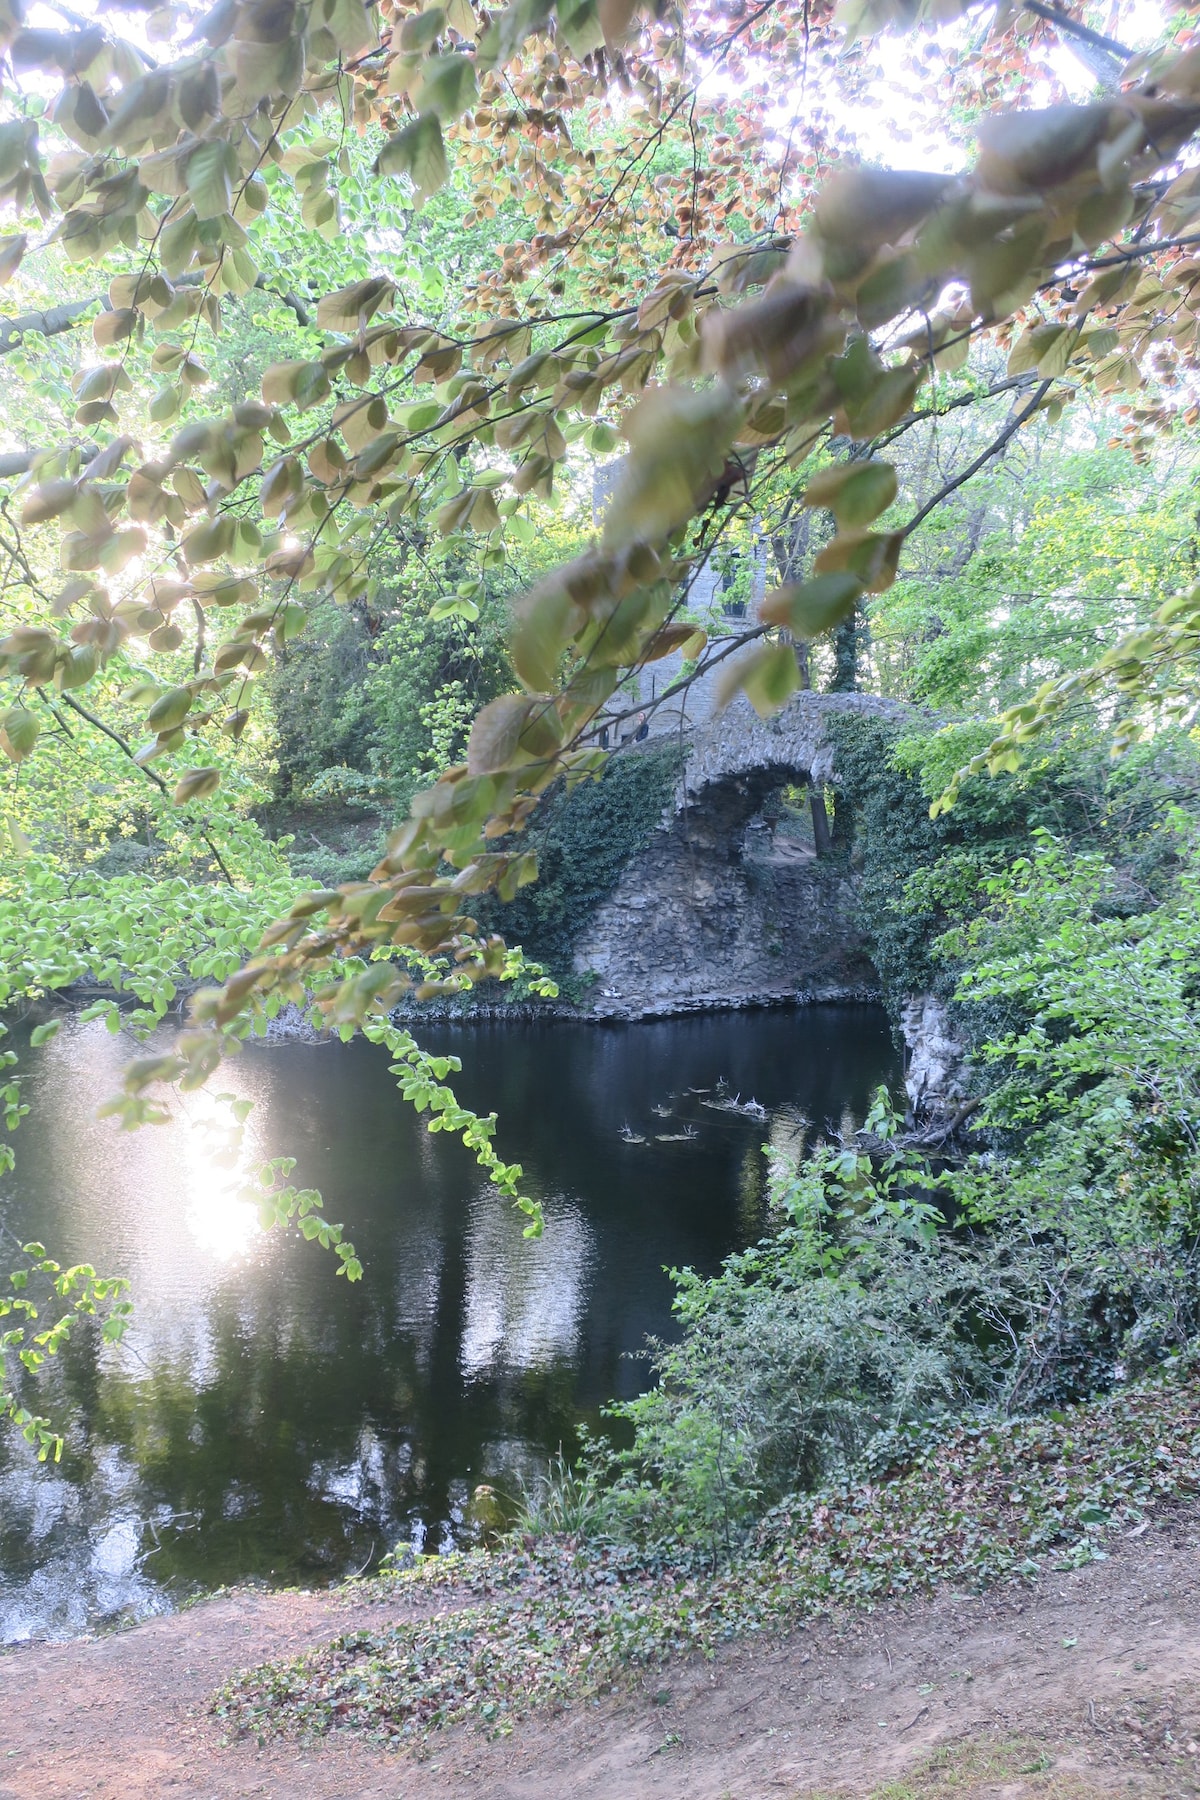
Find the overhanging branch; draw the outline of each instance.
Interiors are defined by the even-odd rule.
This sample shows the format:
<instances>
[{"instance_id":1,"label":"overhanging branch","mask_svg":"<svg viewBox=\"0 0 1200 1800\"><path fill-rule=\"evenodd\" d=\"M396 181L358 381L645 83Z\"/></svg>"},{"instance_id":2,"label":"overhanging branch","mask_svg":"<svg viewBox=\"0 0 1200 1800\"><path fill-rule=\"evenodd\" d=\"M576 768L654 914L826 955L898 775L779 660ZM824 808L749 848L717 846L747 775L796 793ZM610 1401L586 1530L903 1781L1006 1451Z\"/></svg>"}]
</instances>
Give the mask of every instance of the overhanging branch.
<instances>
[{"instance_id":1,"label":"overhanging branch","mask_svg":"<svg viewBox=\"0 0 1200 1800\"><path fill-rule=\"evenodd\" d=\"M1039 407L1053 384L1053 377L1041 382L1026 405L1012 415L1005 426L989 446L962 471L942 487L912 518L902 529L905 539L947 498L963 486L1003 449L1020 428Z\"/></svg>"},{"instance_id":2,"label":"overhanging branch","mask_svg":"<svg viewBox=\"0 0 1200 1800\"><path fill-rule=\"evenodd\" d=\"M0 318L0 355L7 355L20 348L26 335L52 337L72 329L99 304L99 296L39 311L32 311L12 317Z\"/></svg>"},{"instance_id":3,"label":"overhanging branch","mask_svg":"<svg viewBox=\"0 0 1200 1800\"><path fill-rule=\"evenodd\" d=\"M0 356L8 355L21 347L26 336L53 337L74 329L97 307L104 311L111 310L106 296L96 295L85 299L42 310L35 310L9 317L0 317ZM292 312L301 326L307 327L312 324L312 316L304 301L292 290L282 291L271 286L266 277L260 273L254 288L271 294ZM179 277L174 283L175 287L198 286L203 278L199 275Z\"/></svg>"},{"instance_id":4,"label":"overhanging branch","mask_svg":"<svg viewBox=\"0 0 1200 1800\"><path fill-rule=\"evenodd\" d=\"M0 480L13 478L28 473L32 467L35 457L41 452L31 449L23 449L10 452L0 453ZM78 451L81 462L86 465L99 453L100 446L91 440L84 440L73 447Z\"/></svg>"},{"instance_id":5,"label":"overhanging branch","mask_svg":"<svg viewBox=\"0 0 1200 1800\"><path fill-rule=\"evenodd\" d=\"M74 697L70 692L63 692L59 697L62 702L95 729L99 731L118 747L123 754L166 796L170 791L168 784L154 771L137 762L135 753L124 737ZM234 885L232 877L217 847L208 831L202 828L200 833L224 879L230 886Z\"/></svg>"},{"instance_id":6,"label":"overhanging branch","mask_svg":"<svg viewBox=\"0 0 1200 1800\"><path fill-rule=\"evenodd\" d=\"M1095 30L1069 15L1057 6L1042 0L1024 0L1024 8L1043 20L1054 25L1062 34L1127 63L1132 59L1134 52L1117 41Z\"/></svg>"}]
</instances>

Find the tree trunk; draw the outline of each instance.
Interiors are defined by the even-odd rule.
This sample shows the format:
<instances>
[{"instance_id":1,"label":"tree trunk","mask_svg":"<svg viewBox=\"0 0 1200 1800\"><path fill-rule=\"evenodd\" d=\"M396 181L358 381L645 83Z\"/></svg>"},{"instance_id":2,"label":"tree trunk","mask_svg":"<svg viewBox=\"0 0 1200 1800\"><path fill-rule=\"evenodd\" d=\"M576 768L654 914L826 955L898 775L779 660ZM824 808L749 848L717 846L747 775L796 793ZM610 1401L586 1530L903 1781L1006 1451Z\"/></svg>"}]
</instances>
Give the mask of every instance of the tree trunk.
<instances>
[{"instance_id":1,"label":"tree trunk","mask_svg":"<svg viewBox=\"0 0 1200 1800\"><path fill-rule=\"evenodd\" d=\"M832 839L824 796L814 784L810 784L809 790L815 852L818 858L827 857L832 851Z\"/></svg>"},{"instance_id":2,"label":"tree trunk","mask_svg":"<svg viewBox=\"0 0 1200 1800\"><path fill-rule=\"evenodd\" d=\"M834 669L827 689L831 692L856 692L858 687L858 667L862 616L857 607L852 615L837 627L833 635Z\"/></svg>"}]
</instances>

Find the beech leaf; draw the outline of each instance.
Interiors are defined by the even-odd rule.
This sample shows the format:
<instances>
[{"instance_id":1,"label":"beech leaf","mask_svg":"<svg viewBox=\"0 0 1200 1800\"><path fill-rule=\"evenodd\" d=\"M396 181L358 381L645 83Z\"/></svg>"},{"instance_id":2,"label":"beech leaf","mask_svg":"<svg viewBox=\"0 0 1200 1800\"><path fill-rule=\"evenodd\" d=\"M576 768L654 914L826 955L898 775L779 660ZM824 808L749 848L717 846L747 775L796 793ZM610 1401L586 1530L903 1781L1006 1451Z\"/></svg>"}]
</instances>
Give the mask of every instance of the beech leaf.
<instances>
[{"instance_id":1,"label":"beech leaf","mask_svg":"<svg viewBox=\"0 0 1200 1800\"><path fill-rule=\"evenodd\" d=\"M539 584L517 604L515 626L510 646L514 666L522 681L535 692L547 692L556 685L562 657L570 640L577 609L563 586L552 577Z\"/></svg>"},{"instance_id":2,"label":"beech leaf","mask_svg":"<svg viewBox=\"0 0 1200 1800\"><path fill-rule=\"evenodd\" d=\"M205 798L217 790L220 784L220 771L214 767L199 767L186 772L174 789L173 798L175 805L182 805L192 800Z\"/></svg>"},{"instance_id":3,"label":"beech leaf","mask_svg":"<svg viewBox=\"0 0 1200 1800\"><path fill-rule=\"evenodd\" d=\"M423 114L389 138L375 163L375 173L382 175L406 175L412 181L416 203L420 205L446 183L449 173L440 123L435 112Z\"/></svg>"},{"instance_id":4,"label":"beech leaf","mask_svg":"<svg viewBox=\"0 0 1200 1800\"><path fill-rule=\"evenodd\" d=\"M40 732L40 723L36 714L32 709L21 705L16 705L6 710L0 717L0 747L12 761L19 762L32 753Z\"/></svg>"},{"instance_id":5,"label":"beech leaf","mask_svg":"<svg viewBox=\"0 0 1200 1800\"><path fill-rule=\"evenodd\" d=\"M201 144L188 159L186 175L187 188L197 219L203 220L219 218L231 211L232 193L230 176L231 152L225 141L213 140Z\"/></svg>"},{"instance_id":6,"label":"beech leaf","mask_svg":"<svg viewBox=\"0 0 1200 1800\"><path fill-rule=\"evenodd\" d=\"M736 658L718 686L716 704L718 710L725 709L739 691L744 692L759 716L765 718L777 712L801 683L794 649L788 644L762 644Z\"/></svg>"},{"instance_id":7,"label":"beech leaf","mask_svg":"<svg viewBox=\"0 0 1200 1800\"><path fill-rule=\"evenodd\" d=\"M840 527L860 527L868 524L893 503L897 490L897 477L894 465L873 460L838 464L819 472L809 484L803 497L805 507L826 507L833 512Z\"/></svg>"},{"instance_id":8,"label":"beech leaf","mask_svg":"<svg viewBox=\"0 0 1200 1800\"><path fill-rule=\"evenodd\" d=\"M467 766L471 775L486 775L499 773L508 768L516 758L522 731L528 721L531 708L535 703L528 695L509 694L500 696L481 709L473 723L467 747Z\"/></svg>"},{"instance_id":9,"label":"beech leaf","mask_svg":"<svg viewBox=\"0 0 1200 1800\"><path fill-rule=\"evenodd\" d=\"M816 576L807 582L782 586L767 594L760 605L760 617L765 622L788 628L799 639L810 640L835 626L851 615L863 589L862 581L848 570Z\"/></svg>"},{"instance_id":10,"label":"beech leaf","mask_svg":"<svg viewBox=\"0 0 1200 1800\"><path fill-rule=\"evenodd\" d=\"M860 530L843 532L821 551L813 565L816 575L845 571L857 578L868 593L881 593L893 584L904 532L878 533Z\"/></svg>"},{"instance_id":11,"label":"beech leaf","mask_svg":"<svg viewBox=\"0 0 1200 1800\"><path fill-rule=\"evenodd\" d=\"M11 237L0 240L0 285L7 283L17 271L25 254L28 240L26 234L22 233Z\"/></svg>"}]
</instances>

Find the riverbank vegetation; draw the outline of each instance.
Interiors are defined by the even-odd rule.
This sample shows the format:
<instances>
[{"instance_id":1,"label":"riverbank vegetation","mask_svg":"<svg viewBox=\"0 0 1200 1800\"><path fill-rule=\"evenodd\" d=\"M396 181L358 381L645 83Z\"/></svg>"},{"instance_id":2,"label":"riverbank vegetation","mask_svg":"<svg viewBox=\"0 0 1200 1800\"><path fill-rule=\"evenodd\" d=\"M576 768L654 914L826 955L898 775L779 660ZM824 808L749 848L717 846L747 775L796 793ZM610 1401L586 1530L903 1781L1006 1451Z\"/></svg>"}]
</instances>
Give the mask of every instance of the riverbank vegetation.
<instances>
[{"instance_id":1,"label":"riverbank vegetation","mask_svg":"<svg viewBox=\"0 0 1200 1800\"><path fill-rule=\"evenodd\" d=\"M529 1233L542 1223L488 1116L466 1110L407 1025L419 1003L503 992L587 1006L591 971L574 966L582 929L669 806L698 700L772 715L800 691L877 693L895 712L831 726L837 780L781 802L852 889L886 1002L938 998L966 1048L966 1111L918 1144L891 1095L839 1139L818 1121L801 1159L773 1152L771 1233L709 1278L678 1272L678 1340L656 1347L655 1382L524 1500L530 1556L450 1565L447 1578L553 1591L563 1616L535 1653L543 1685L670 1642L699 1644L756 1605L753 1569L789 1567L803 1597L975 1566L939 1501L948 1469L1014 1471L997 1564L1060 1540L1193 1479L1181 1437L1200 1313L1200 753L1196 738L1200 42L1186 8L816 3L477 7L239 2L52 23L1 4L0 195L13 220L0 245L0 352L11 380L0 461L1 1006L30 1010L63 996L145 1044L108 1109L127 1127L150 1123L292 1006L318 1028L386 1046L402 1095L464 1141ZM57 1437L26 1399L77 1318L104 1311L114 1341L127 1314L120 1278L58 1267L39 1245L24 1251L0 1307L0 1410L48 1455ZM434 1625L344 1653L368 1724L449 1716L483 1678L479 1646L451 1655ZM254 1188L263 1221L294 1225L358 1279L357 1253L280 1158ZM1070 1418L1098 1444L1090 1487L1037 1472ZM1166 1438L1174 1486L1112 1487L1146 1432ZM878 166L900 93L918 168ZM27 1113L6 1049L3 1122L10 1137ZM394 1696L436 1652L448 1672L410 1702ZM656 1569L687 1566L663 1611ZM509 1612L483 1609L479 1631L502 1641ZM832 1494L856 1533L824 1535ZM327 1670L313 1717L344 1704ZM649 1594L644 1617L602 1596ZM902 1546L875 1505L910 1521Z\"/></svg>"},{"instance_id":2,"label":"riverbank vegetation","mask_svg":"<svg viewBox=\"0 0 1200 1800\"><path fill-rule=\"evenodd\" d=\"M1187 1367L1198 1330L1197 931L1200 926L1200 848L1194 802L1195 749L1180 735L1114 766L1089 738L983 793L979 825L969 789L948 819L929 820L927 797L946 762L941 736L881 744L879 727L854 728L864 760L887 771L857 812L864 909L886 935L878 961L902 993L940 986L970 1049L973 1090L966 1133L913 1134L884 1091L857 1133L772 1155L772 1233L710 1278L676 1272L679 1341L657 1348L655 1386L611 1411L611 1438L586 1443L580 1464L535 1492L528 1519L554 1525L577 1503L589 1532L630 1544L704 1547L716 1566L736 1552L772 1506L830 1480L866 1479L907 1444L942 1437L962 1416L1013 1417L1091 1400L1164 1366Z\"/></svg>"},{"instance_id":3,"label":"riverbank vegetation","mask_svg":"<svg viewBox=\"0 0 1200 1800\"><path fill-rule=\"evenodd\" d=\"M1172 1503L1194 1496L1200 1477L1195 1378L1137 1384L1105 1401L1040 1418L959 1426L938 1445L899 1453L876 1473L793 1498L766 1514L752 1541L716 1571L702 1558L653 1556L585 1530L433 1559L373 1583L376 1592L442 1603L416 1619L344 1634L296 1661L266 1665L235 1677L214 1699L214 1712L228 1734L267 1740L284 1731L308 1736L357 1729L389 1743L419 1743L430 1731L463 1722L500 1735L532 1708L611 1691L630 1676L689 1654L710 1654L723 1640L791 1629L840 1604L871 1604L948 1585L966 1590L1104 1558L1113 1539L1142 1531Z\"/></svg>"}]
</instances>

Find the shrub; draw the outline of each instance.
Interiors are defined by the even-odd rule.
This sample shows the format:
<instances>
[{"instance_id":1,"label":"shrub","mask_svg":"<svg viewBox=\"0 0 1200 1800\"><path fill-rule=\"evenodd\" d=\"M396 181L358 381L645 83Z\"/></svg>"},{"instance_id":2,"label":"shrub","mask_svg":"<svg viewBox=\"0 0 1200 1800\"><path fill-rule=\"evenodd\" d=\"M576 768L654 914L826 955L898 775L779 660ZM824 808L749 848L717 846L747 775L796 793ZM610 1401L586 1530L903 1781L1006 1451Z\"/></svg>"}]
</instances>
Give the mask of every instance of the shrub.
<instances>
[{"instance_id":1,"label":"shrub","mask_svg":"<svg viewBox=\"0 0 1200 1800\"><path fill-rule=\"evenodd\" d=\"M774 1236L728 1259L714 1279L673 1270L682 1335L678 1344L653 1346L657 1382L649 1392L610 1411L633 1431L633 1444L613 1457L619 1476L610 1494L614 1518L626 1533L706 1543L714 1554L726 1551L749 1523L786 1494L848 1472L877 1435L956 1415L997 1388L995 1361L970 1327L992 1278L970 1245L956 1245L940 1227L940 1215L928 1196L933 1180L922 1163L893 1149L875 1160L856 1150L826 1149L801 1166L777 1156L772 1167L771 1196L786 1221ZM881 1090L869 1119L872 1131L894 1138L899 1122Z\"/></svg>"}]
</instances>

